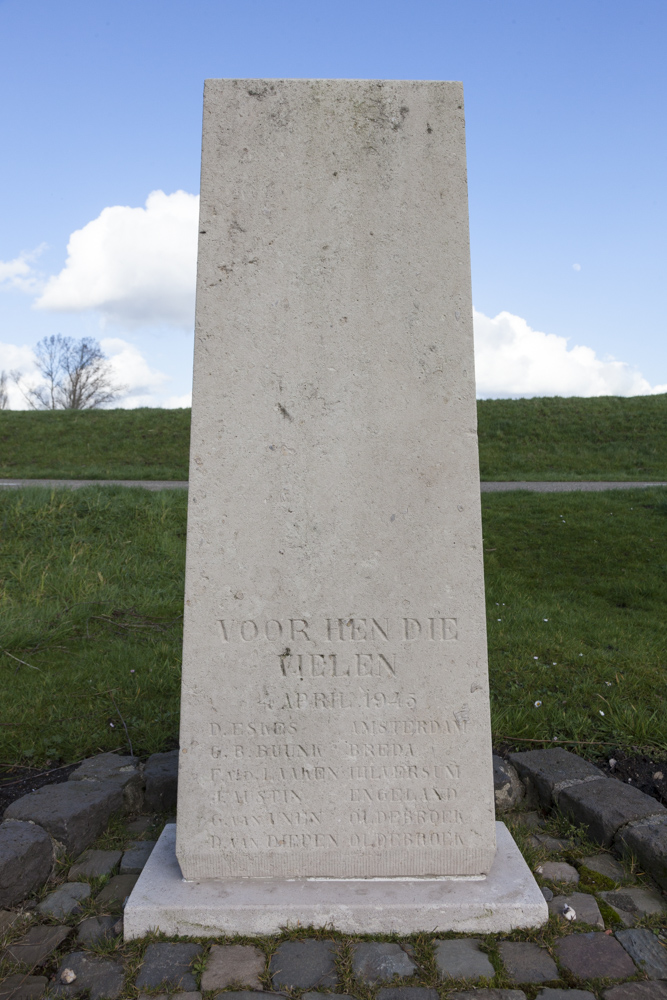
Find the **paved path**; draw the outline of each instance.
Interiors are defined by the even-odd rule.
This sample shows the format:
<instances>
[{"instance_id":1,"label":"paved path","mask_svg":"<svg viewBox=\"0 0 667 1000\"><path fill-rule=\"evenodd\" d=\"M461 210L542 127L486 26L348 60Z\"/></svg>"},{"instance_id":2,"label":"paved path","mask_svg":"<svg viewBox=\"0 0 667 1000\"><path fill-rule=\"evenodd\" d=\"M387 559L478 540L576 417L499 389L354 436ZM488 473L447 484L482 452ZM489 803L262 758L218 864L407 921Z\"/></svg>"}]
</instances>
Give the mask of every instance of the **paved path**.
<instances>
[{"instance_id":1,"label":"paved path","mask_svg":"<svg viewBox=\"0 0 667 1000\"><path fill-rule=\"evenodd\" d=\"M537 492L600 491L616 489L642 488L656 486L667 486L665 482L614 481L526 482L497 482L483 481L481 485L481 492L502 492L518 490ZM121 485L129 487L139 487L154 491L166 489L188 489L188 481L115 480L67 480L45 479L0 479L0 489L32 486L52 488L65 488L74 489L93 485Z\"/></svg>"}]
</instances>

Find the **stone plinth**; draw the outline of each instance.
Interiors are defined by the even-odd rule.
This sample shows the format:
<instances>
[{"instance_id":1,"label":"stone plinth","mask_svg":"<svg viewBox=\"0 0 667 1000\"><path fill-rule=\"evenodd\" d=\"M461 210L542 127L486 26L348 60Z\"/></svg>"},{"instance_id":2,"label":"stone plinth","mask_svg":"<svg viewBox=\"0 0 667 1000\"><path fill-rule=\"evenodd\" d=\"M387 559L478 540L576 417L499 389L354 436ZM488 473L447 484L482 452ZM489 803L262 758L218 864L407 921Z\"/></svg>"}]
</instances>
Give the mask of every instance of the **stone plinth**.
<instances>
[{"instance_id":1,"label":"stone plinth","mask_svg":"<svg viewBox=\"0 0 667 1000\"><path fill-rule=\"evenodd\" d=\"M498 851L488 877L452 877L409 879L217 879L184 881L175 855L175 825L167 826L140 877L124 912L124 931L126 940L142 937L155 928L168 935L205 937L223 934L268 935L278 933L285 925L332 927L349 934L440 932L450 931L487 933L541 926L548 918L547 903L504 824L496 823Z\"/></svg>"}]
</instances>

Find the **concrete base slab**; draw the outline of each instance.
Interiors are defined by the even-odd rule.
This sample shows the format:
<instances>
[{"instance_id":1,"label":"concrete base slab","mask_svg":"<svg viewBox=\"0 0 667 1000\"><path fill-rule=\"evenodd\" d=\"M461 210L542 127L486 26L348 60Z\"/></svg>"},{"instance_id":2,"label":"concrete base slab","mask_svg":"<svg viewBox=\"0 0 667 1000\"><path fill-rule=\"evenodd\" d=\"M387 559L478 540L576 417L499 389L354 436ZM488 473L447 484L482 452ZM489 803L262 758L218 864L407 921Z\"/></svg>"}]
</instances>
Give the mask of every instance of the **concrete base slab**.
<instances>
[{"instance_id":1,"label":"concrete base slab","mask_svg":"<svg viewBox=\"0 0 667 1000\"><path fill-rule=\"evenodd\" d=\"M276 934L283 926L330 926L341 932L367 934L459 931L486 933L541 926L549 917L547 904L533 876L504 823L496 822L497 854L487 877L449 877L406 879L285 879L249 878L184 881L175 855L175 824L166 826L127 902L124 913L124 939L136 939L155 929L171 936L215 936L223 934L261 935Z\"/></svg>"}]
</instances>

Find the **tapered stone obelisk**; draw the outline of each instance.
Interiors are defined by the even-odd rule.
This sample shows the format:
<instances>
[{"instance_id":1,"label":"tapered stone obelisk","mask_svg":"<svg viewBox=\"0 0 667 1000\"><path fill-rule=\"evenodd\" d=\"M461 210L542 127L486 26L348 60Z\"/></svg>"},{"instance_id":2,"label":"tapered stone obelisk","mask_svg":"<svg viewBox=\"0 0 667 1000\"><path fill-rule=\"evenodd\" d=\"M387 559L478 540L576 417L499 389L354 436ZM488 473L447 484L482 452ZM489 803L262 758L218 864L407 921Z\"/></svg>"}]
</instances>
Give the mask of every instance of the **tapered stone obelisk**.
<instances>
[{"instance_id":1,"label":"tapered stone obelisk","mask_svg":"<svg viewBox=\"0 0 667 1000\"><path fill-rule=\"evenodd\" d=\"M289 921L332 922L343 929L378 930L459 927L486 928L497 865L523 889L511 903L504 883L502 927L541 923L547 907L503 827L496 861L474 376L463 99L461 84L441 82L208 80L205 95L186 583L180 770L176 854L166 832L152 863L155 889L158 860L199 892L198 903L175 905L152 925L262 933ZM148 917L149 902L135 891L129 905L130 937Z\"/></svg>"}]
</instances>

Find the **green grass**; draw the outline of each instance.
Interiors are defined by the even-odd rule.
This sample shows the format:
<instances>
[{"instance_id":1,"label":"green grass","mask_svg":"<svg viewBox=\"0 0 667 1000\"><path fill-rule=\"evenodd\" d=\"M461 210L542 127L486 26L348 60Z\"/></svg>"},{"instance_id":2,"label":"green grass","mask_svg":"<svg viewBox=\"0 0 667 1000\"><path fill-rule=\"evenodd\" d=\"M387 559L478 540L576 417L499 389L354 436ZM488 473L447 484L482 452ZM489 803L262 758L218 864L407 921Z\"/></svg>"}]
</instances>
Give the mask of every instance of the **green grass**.
<instances>
[{"instance_id":1,"label":"green grass","mask_svg":"<svg viewBox=\"0 0 667 1000\"><path fill-rule=\"evenodd\" d=\"M135 752L142 755L175 746L178 731L186 498L184 491L149 492L118 487L91 487L77 491L33 489L0 493L0 682L3 695L0 716L0 764L74 761L103 750L127 747L124 720ZM587 741L575 748L596 757L609 746L625 745L667 749L667 632L663 624L667 597L667 489L655 488L596 494L486 494L483 501L493 733L495 742L530 748L529 740Z\"/></svg>"},{"instance_id":2,"label":"green grass","mask_svg":"<svg viewBox=\"0 0 667 1000\"><path fill-rule=\"evenodd\" d=\"M488 494L483 497L485 565L493 731L496 742L532 739L590 741L667 749L667 632L663 623L667 598L667 489L657 487L644 490L613 491L597 494ZM577 749L599 757L605 746L588 745Z\"/></svg>"},{"instance_id":3,"label":"green grass","mask_svg":"<svg viewBox=\"0 0 667 1000\"><path fill-rule=\"evenodd\" d=\"M3 695L0 716L0 763L44 764L48 760L74 761L104 750L128 746L123 723L127 726L135 753L146 754L175 745L178 728L183 597L183 575L187 496L183 490L153 492L123 487L91 487L77 491L32 489L0 493L0 682Z\"/></svg>"},{"instance_id":4,"label":"green grass","mask_svg":"<svg viewBox=\"0 0 667 1000\"><path fill-rule=\"evenodd\" d=\"M643 397L551 398L478 401L478 414L481 479L486 480L520 481L543 480L667 480L667 394Z\"/></svg>"},{"instance_id":5,"label":"green grass","mask_svg":"<svg viewBox=\"0 0 667 1000\"><path fill-rule=\"evenodd\" d=\"M478 402L481 477L485 480L667 480L667 394L647 397L547 398L516 400L487 400ZM52 412L0 411L0 478L187 479L190 418L190 410L143 409L131 410L56 411Z\"/></svg>"},{"instance_id":6,"label":"green grass","mask_svg":"<svg viewBox=\"0 0 667 1000\"><path fill-rule=\"evenodd\" d=\"M127 479L186 480L188 476L188 461L190 426L190 409L172 409L140 408L129 410L47 411L0 411L0 478Z\"/></svg>"}]
</instances>

